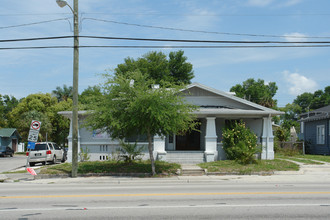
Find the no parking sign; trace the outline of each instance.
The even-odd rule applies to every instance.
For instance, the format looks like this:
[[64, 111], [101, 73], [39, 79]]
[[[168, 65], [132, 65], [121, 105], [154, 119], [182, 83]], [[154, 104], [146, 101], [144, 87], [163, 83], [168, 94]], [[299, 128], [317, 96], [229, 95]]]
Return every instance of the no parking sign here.
[[37, 142], [38, 138], [39, 130], [40, 132], [41, 122], [36, 120], [32, 120], [32, 122], [30, 126], [30, 129], [28, 139], [29, 142]]

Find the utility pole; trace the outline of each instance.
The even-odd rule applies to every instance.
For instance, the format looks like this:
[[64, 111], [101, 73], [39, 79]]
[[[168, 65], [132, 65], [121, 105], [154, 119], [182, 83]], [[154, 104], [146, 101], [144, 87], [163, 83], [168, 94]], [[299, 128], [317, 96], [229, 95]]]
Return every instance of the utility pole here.
[[78, 9], [78, 0], [74, 0], [74, 52], [73, 73], [73, 104], [72, 125], [72, 176], [73, 178], [77, 177], [78, 165], [78, 89], [79, 67], [79, 30]]
[[56, 0], [57, 4], [61, 7], [63, 7], [68, 6], [72, 12], [73, 13], [74, 21], [74, 48], [73, 75], [73, 99], [72, 122], [72, 173], [71, 175], [73, 178], [77, 177], [78, 165], [78, 93], [79, 59], [79, 30], [78, 7], [78, 0], [74, 0], [74, 6], [73, 10], [72, 7], [65, 1], [67, 0]]

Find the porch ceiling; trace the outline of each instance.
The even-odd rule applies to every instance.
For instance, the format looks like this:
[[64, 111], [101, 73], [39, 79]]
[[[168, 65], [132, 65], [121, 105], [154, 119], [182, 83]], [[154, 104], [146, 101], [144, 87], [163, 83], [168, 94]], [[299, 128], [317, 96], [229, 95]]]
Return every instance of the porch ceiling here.
[[200, 109], [194, 112], [192, 112], [198, 116], [196, 117], [206, 117], [210, 116], [221, 117], [243, 117], [247, 118], [262, 117], [274, 116], [283, 114], [285, 113], [273, 110], [269, 111], [253, 110], [232, 109], [228, 109], [210, 108], [200, 108]]

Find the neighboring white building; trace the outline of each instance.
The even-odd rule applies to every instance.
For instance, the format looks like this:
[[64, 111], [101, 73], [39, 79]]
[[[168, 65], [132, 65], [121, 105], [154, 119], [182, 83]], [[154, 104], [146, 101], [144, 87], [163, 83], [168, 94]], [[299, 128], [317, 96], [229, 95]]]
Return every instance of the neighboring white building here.
[[[207, 162], [226, 159], [226, 155], [222, 148], [222, 130], [228, 120], [243, 120], [250, 129], [258, 136], [258, 140], [262, 147], [261, 159], [271, 160], [274, 159], [274, 141], [271, 117], [284, 113], [277, 111], [259, 105], [237, 97], [231, 94], [214, 89], [198, 83], [189, 84], [186, 89], [182, 91], [187, 101], [201, 107], [196, 112], [192, 112], [201, 123], [200, 132], [192, 132], [184, 136], [174, 135], [163, 137], [155, 136], [153, 142], [154, 155], [155, 159], [173, 162], [188, 163], [194, 163]], [[111, 139], [108, 134], [89, 131], [86, 127], [79, 126], [79, 135], [78, 147], [84, 149], [88, 149], [90, 155], [92, 160], [106, 160], [115, 150], [119, 148], [119, 141]], [[72, 158], [72, 138], [70, 129], [69, 139], [68, 161], [70, 162]], [[81, 125], [85, 117], [86, 111], [79, 111], [79, 125]], [[72, 119], [72, 112], [59, 112], [59, 114]], [[138, 142], [139, 145], [147, 146], [147, 142]], [[146, 150], [144, 157], [149, 158], [148, 151]]]

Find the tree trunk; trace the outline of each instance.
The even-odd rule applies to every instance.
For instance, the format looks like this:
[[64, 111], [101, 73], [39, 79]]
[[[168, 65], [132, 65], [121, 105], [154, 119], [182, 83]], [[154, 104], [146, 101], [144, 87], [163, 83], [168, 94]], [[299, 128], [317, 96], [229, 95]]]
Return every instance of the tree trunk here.
[[149, 131], [147, 135], [148, 137], [148, 148], [151, 162], [152, 174], [152, 175], [156, 175], [155, 167], [155, 163], [153, 153], [152, 139], [152, 135], [151, 137], [150, 133]]

